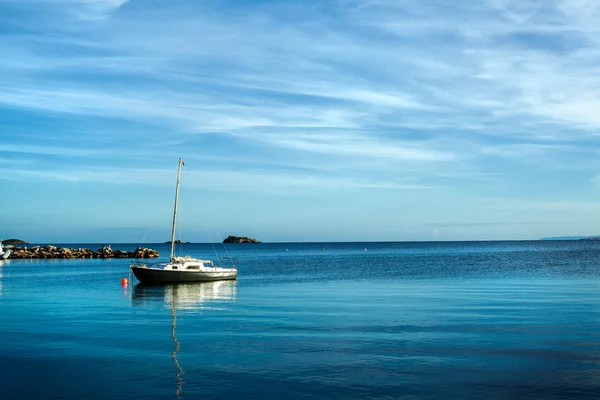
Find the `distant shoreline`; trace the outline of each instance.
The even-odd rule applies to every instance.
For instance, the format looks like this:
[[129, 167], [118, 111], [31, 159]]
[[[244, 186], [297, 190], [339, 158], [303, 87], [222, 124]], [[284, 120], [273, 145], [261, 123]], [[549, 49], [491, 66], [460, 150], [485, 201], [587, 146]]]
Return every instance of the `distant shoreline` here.
[[600, 236], [564, 236], [562, 237], [550, 237], [542, 238], [539, 240], [546, 241], [561, 241], [586, 240], [600, 240]]

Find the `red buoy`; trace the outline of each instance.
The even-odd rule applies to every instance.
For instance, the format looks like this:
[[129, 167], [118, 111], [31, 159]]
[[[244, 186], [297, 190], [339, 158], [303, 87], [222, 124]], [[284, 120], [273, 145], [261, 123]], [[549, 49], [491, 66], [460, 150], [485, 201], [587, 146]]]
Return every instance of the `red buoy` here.
[[127, 285], [128, 283], [128, 279], [126, 278], [122, 278], [121, 281], [122, 285]]

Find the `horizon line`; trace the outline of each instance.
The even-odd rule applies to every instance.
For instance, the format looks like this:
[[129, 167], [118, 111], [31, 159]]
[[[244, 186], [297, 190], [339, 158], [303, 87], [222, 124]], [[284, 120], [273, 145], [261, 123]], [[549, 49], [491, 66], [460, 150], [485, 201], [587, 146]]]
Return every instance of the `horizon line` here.
[[[549, 241], [574, 241], [582, 239], [591, 239], [596, 238], [600, 239], [600, 236], [571, 236], [567, 237], [547, 237], [536, 239], [485, 239], [463, 240], [408, 240], [392, 241], [388, 240], [376, 241], [285, 241], [280, 242], [274, 241], [254, 243], [234, 243], [212, 242], [192, 242], [176, 243], [177, 245], [194, 244], [204, 244], [208, 245], [221, 244], [247, 245], [276, 244], [321, 244], [325, 243], [332, 244], [355, 243], [444, 243], [489, 242], [526, 242]], [[13, 243], [8, 245], [69, 245], [97, 245], [136, 245], [140, 247], [147, 245], [167, 245], [171, 242], [149, 242], [145, 244], [140, 244], [136, 242], [112, 242], [105, 241], [101, 242], [39, 242]], [[7, 242], [3, 240], [3, 245]]]

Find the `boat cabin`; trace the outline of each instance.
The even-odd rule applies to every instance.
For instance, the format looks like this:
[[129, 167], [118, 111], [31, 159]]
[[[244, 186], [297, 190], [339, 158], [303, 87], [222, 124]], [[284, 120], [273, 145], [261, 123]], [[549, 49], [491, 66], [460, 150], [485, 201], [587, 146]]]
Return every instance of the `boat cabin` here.
[[185, 257], [175, 257], [172, 262], [164, 264], [163, 270], [195, 271], [199, 271], [215, 267], [211, 260], [205, 260], [195, 259], [187, 256]]

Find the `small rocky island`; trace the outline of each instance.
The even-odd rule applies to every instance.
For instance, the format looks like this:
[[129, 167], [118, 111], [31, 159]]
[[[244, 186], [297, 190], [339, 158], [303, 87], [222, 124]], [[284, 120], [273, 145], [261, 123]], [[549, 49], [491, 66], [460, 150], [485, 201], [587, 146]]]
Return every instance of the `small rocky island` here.
[[139, 247], [134, 251], [130, 252], [122, 250], [115, 250], [111, 249], [110, 245], [102, 247], [95, 251], [85, 248], [70, 248], [51, 246], [41, 246], [37, 245], [32, 247], [23, 247], [5, 246], [12, 251], [8, 259], [60, 259], [83, 258], [155, 258], [159, 256], [158, 251], [152, 249]]
[[5, 244], [28, 244], [30, 243], [23, 240], [17, 239], [8, 239], [6, 240], [2, 240], [2, 243]]
[[237, 237], [239, 236], [234, 236], [230, 235], [225, 240], [224, 238], [223, 243], [262, 243], [258, 240], [244, 236]]

